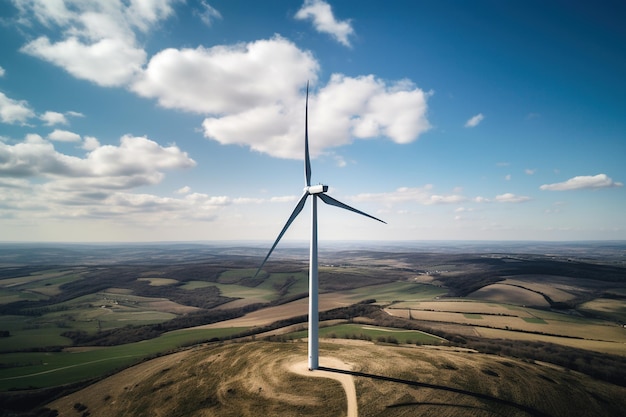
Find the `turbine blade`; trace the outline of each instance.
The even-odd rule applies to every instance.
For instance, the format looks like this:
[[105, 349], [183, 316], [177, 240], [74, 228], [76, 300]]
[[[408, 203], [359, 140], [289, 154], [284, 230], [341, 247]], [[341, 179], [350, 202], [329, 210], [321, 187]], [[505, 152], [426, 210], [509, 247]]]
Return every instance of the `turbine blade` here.
[[272, 246], [261, 264], [255, 273], [254, 278], [256, 278], [259, 273], [273, 251], [282, 237], [285, 233], [291, 224], [302, 210], [306, 202], [306, 200], [309, 194], [305, 192], [294, 209], [291, 215]]
[[339, 207], [365, 216], [381, 222], [387, 224], [386, 222], [373, 216], [349, 206], [333, 198], [326, 194], [321, 193], [317, 195], [327, 204]]
[[307, 187], [311, 185], [311, 168], [309, 151], [308, 136], [308, 98], [309, 84], [307, 80], [306, 96], [305, 113], [305, 184]]

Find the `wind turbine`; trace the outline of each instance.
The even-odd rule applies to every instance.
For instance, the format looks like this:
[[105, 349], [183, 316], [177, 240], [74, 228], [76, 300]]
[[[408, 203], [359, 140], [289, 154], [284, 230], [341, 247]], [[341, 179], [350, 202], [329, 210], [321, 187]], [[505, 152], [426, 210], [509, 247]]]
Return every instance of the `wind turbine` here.
[[319, 322], [318, 299], [318, 248], [317, 225], [317, 198], [319, 197], [324, 203], [348, 210], [387, 224], [384, 221], [347, 205], [327, 195], [328, 185], [311, 185], [311, 169], [308, 140], [308, 93], [309, 87], [307, 82], [305, 112], [305, 182], [304, 193], [263, 261], [255, 274], [255, 278], [291, 224], [302, 210], [308, 197], [312, 197], [311, 223], [309, 276], [309, 303], [308, 326], [308, 364], [309, 370], [317, 370], [319, 365], [319, 347], [318, 332]]

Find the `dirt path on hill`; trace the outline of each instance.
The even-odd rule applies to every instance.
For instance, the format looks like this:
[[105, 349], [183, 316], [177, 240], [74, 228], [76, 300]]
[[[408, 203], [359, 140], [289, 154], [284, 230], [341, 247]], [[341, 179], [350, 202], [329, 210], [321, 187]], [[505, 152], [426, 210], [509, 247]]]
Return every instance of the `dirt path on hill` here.
[[[339, 381], [342, 385], [346, 394], [347, 400], [347, 417], [358, 417], [358, 408], [355, 384], [352, 376], [350, 375], [324, 370], [320, 370], [310, 371], [308, 368], [308, 360], [292, 363], [289, 367], [290, 371], [303, 376], [329, 378]], [[350, 370], [350, 366], [338, 359], [329, 357], [322, 357], [320, 360], [320, 364], [327, 368], [331, 368], [343, 370]]]

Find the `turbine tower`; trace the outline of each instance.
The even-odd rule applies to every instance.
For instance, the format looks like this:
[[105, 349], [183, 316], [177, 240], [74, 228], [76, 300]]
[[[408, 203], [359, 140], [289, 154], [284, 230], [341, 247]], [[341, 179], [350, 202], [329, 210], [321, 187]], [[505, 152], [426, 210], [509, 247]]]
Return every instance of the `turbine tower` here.
[[309, 370], [317, 370], [319, 365], [319, 349], [318, 330], [319, 324], [318, 295], [318, 248], [317, 225], [317, 198], [319, 197], [324, 203], [348, 210], [387, 224], [384, 221], [347, 205], [327, 195], [328, 185], [311, 185], [311, 169], [308, 140], [308, 93], [309, 87], [307, 82], [305, 112], [305, 182], [304, 193], [263, 261], [255, 274], [255, 278], [288, 228], [302, 210], [308, 197], [312, 197], [309, 277], [309, 303], [308, 326], [308, 364]]

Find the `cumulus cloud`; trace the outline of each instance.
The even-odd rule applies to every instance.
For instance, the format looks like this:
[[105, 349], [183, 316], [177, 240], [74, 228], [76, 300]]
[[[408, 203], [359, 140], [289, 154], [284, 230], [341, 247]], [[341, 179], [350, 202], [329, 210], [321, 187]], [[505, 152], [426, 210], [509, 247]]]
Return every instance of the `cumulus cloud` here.
[[125, 84], [133, 75], [139, 71], [146, 59], [146, 54], [143, 50], [130, 45], [124, 39], [102, 39], [92, 43], [86, 44], [74, 37], [52, 44], [47, 37], [41, 37], [23, 47], [22, 51], [50, 62], [65, 69], [75, 77], [88, 80], [102, 86], [119, 86]]
[[64, 114], [58, 112], [50, 111], [46, 111], [40, 118], [44, 123], [46, 125], [50, 126], [60, 124], [66, 125], [68, 122]]
[[23, 46], [22, 51], [45, 60], [63, 68], [77, 78], [85, 79], [103, 86], [120, 86], [125, 84], [140, 70], [146, 59], [146, 53], [137, 43], [136, 32], [146, 32], [158, 22], [168, 17], [173, 11], [171, 4], [174, 0], [117, 2], [89, 2], [78, 0], [62, 0], [53, 2], [45, 0], [34, 0], [26, 2], [14, 2], [20, 13], [18, 21], [30, 26], [32, 21], [36, 21], [48, 28], [56, 27], [62, 31], [62, 40], [53, 43], [47, 36], [41, 36]]
[[406, 187], [402, 187], [392, 192], [384, 193], [365, 193], [357, 195], [352, 198], [356, 201], [373, 201], [385, 204], [392, 205], [402, 203], [415, 203], [423, 205], [446, 204], [453, 204], [462, 202], [466, 200], [464, 196], [457, 194], [450, 194], [444, 195], [432, 193], [433, 185], [425, 185], [427, 186], [414, 188]]
[[200, 17], [201, 20], [206, 26], [211, 27], [215, 19], [222, 19], [221, 13], [205, 1], [203, 0], [200, 5], [200, 9], [194, 9], [194, 14]]
[[299, 9], [294, 18], [302, 20], [311, 20], [316, 30], [322, 33], [328, 34], [343, 45], [350, 47], [349, 37], [355, 33], [349, 20], [340, 21], [336, 20], [331, 7], [328, 3], [322, 0], [305, 0], [300, 10]]
[[48, 139], [55, 141], [64, 142], [77, 142], [81, 140], [81, 136], [73, 132], [59, 129], [55, 129], [53, 132], [48, 135]]
[[465, 122], [465, 127], [472, 128], [470, 127], [475, 127], [484, 119], [484, 115], [481, 113], [480, 113], [476, 115], [467, 120], [466, 124]]
[[[411, 143], [431, 127], [427, 117], [427, 100], [430, 95], [407, 81], [389, 84], [370, 75], [355, 78], [334, 74], [327, 85], [319, 89], [318, 93], [309, 95], [309, 132], [311, 139], [311, 152], [314, 157], [325, 149], [349, 144], [354, 138], [363, 139], [386, 137], [399, 144]], [[303, 111], [305, 97], [301, 96], [284, 101], [253, 108], [243, 112], [222, 117], [206, 118], [203, 124], [206, 136], [221, 143], [247, 145], [257, 151], [284, 158], [302, 158], [301, 139], [304, 122]]]
[[600, 174], [593, 176], [576, 176], [564, 182], [540, 185], [540, 190], [557, 191], [564, 191], [582, 189], [593, 189], [617, 187], [621, 187], [624, 185], [620, 182], [615, 182], [605, 174]]
[[506, 203], [518, 203], [525, 202], [531, 200], [531, 198], [527, 196], [519, 196], [512, 193], [507, 193], [499, 195], [498, 194], [495, 198], [496, 203], [497, 202]]
[[97, 185], [102, 188], [110, 188], [112, 183], [114, 188], [131, 188], [139, 185], [152, 184], [161, 180], [163, 170], [193, 167], [196, 163], [176, 146], [163, 147], [144, 137], [135, 137], [128, 135], [121, 138], [119, 146], [108, 145], [95, 148], [83, 158], [58, 153], [51, 142], [45, 140], [38, 135], [28, 135], [24, 141], [11, 146], [0, 142], [0, 176], [34, 177], [59, 179], [66, 178], [74, 184], [84, 189]]
[[53, 219], [70, 219], [74, 221], [117, 218], [134, 226], [152, 224], [162, 224], [166, 220], [195, 220], [212, 221], [222, 206], [233, 203], [230, 198], [196, 194], [175, 198], [162, 197], [147, 193], [134, 193], [135, 188], [153, 185], [162, 181], [165, 171], [190, 168], [196, 164], [187, 154], [174, 145], [162, 146], [145, 137], [123, 136], [117, 145], [100, 145], [96, 138], [86, 137], [85, 142], [91, 141], [90, 150], [82, 157], [66, 155], [56, 150], [53, 143], [36, 134], [28, 134], [24, 140], [13, 145], [0, 141], [0, 206], [3, 216], [11, 218], [18, 222], [22, 219], [28, 222]]
[[100, 146], [100, 143], [97, 138], [90, 136], [86, 136], [81, 147], [85, 150], [92, 151], [96, 149]]
[[180, 109], [198, 113], [218, 114], [235, 113], [277, 103], [291, 103], [308, 80], [315, 81], [319, 65], [310, 52], [302, 51], [291, 42], [279, 36], [275, 36], [271, 39], [226, 46], [221, 45], [210, 48], [199, 47], [194, 49], [166, 49], [153, 56], [141, 77], [132, 85], [132, 89], [143, 97], [156, 98], [163, 107]]
[[23, 100], [15, 100], [8, 97], [0, 91], [0, 119], [3, 123], [14, 124], [25, 124], [27, 120], [35, 116], [34, 111], [29, 107], [27, 102]]

